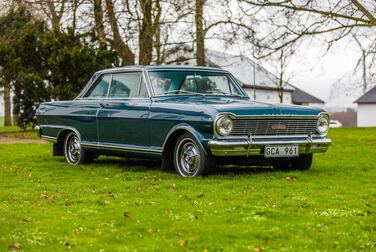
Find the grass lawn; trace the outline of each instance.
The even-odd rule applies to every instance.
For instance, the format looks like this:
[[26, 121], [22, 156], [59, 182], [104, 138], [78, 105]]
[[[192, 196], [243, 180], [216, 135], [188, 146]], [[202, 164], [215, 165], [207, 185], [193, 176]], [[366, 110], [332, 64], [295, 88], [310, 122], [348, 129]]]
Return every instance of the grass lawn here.
[[61, 157], [51, 157], [51, 144], [20, 144], [0, 145], [0, 251], [6, 251], [10, 244], [19, 243], [24, 251], [57, 251], [71, 249], [77, 251], [221, 251], [376, 251], [376, 133], [374, 129], [332, 129], [330, 135], [334, 143], [326, 154], [315, 155], [312, 170], [301, 172], [278, 172], [268, 169], [246, 168], [223, 168], [208, 178], [183, 179], [171, 172], [161, 172], [155, 163], [114, 158], [101, 158], [91, 165], [69, 166]]
[[3, 131], [13, 131], [22, 130], [19, 127], [15, 126], [10, 126], [4, 127], [4, 116], [0, 116], [0, 134]]

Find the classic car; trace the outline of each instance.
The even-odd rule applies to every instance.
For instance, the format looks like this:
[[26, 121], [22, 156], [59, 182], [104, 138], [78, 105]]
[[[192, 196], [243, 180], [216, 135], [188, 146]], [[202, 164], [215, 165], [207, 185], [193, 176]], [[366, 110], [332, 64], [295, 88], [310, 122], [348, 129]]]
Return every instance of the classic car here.
[[53, 141], [53, 156], [64, 156], [67, 162], [74, 165], [90, 162], [99, 155], [111, 155], [144, 158], [155, 158], [160, 160], [163, 169], [174, 168], [179, 175], [187, 177], [202, 175], [209, 169], [221, 164], [270, 166], [276, 169], [292, 169], [305, 170], [311, 167], [313, 153], [321, 153], [327, 150], [332, 141], [326, 137], [329, 127], [329, 116], [322, 109], [301, 106], [268, 104], [251, 100], [235, 78], [227, 71], [215, 68], [171, 66], [135, 66], [109, 69], [96, 72], [79, 95], [72, 101], [57, 101], [41, 103], [36, 112], [38, 124], [36, 128], [41, 138]]

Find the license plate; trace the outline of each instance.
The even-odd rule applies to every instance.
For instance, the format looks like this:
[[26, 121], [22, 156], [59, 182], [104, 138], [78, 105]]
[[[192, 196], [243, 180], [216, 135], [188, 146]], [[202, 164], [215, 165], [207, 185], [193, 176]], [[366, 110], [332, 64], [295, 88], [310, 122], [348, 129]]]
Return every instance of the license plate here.
[[265, 150], [264, 155], [266, 157], [292, 157], [299, 156], [299, 146], [297, 145], [288, 145], [286, 146], [265, 146]]

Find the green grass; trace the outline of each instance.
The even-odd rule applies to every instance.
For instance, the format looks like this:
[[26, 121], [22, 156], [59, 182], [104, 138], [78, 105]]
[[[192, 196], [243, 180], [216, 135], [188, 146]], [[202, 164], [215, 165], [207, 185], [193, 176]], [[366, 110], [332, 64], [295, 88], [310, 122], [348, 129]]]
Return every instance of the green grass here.
[[29, 130], [24, 131], [21, 129], [17, 128], [10, 130], [1, 130], [8, 127], [2, 127], [4, 128], [0, 128], [0, 136], [11, 137], [21, 138], [30, 139], [37, 139], [39, 138], [36, 133], [35, 131]]
[[304, 172], [276, 172], [269, 169], [241, 168], [223, 168], [208, 178], [183, 179], [171, 172], [161, 172], [155, 163], [127, 160], [115, 158], [102, 158], [90, 165], [70, 166], [61, 157], [51, 157], [51, 144], [24, 144], [0, 145], [0, 251], [5, 251], [11, 243], [21, 243], [23, 251], [57, 251], [71, 249], [75, 251], [206, 251], [306, 251], [376, 251], [376, 129], [335, 129], [329, 133], [334, 142], [327, 154], [315, 155], [312, 169]]
[[0, 134], [3, 131], [13, 131], [20, 130], [20, 128], [15, 126], [10, 126], [4, 127], [4, 116], [0, 116]]
[[38, 138], [38, 137], [35, 131], [30, 127], [26, 128], [26, 130], [24, 130], [21, 128], [17, 126], [3, 126], [3, 122], [1, 121], [3, 117], [0, 117], [0, 136], [4, 136], [22, 138]]

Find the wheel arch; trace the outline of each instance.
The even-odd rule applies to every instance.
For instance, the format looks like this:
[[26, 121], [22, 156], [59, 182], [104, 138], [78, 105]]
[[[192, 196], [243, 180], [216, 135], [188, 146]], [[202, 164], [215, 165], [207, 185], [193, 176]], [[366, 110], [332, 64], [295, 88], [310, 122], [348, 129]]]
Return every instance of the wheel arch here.
[[195, 139], [203, 150], [206, 155], [208, 153], [207, 152], [202, 143], [204, 139], [204, 137], [196, 130], [191, 126], [185, 123], [174, 126], [170, 131], [169, 131], [162, 147], [162, 169], [164, 170], [168, 170], [173, 169], [174, 165], [173, 164], [173, 155], [175, 144], [178, 139], [181, 135], [185, 133], [189, 133], [192, 134]]
[[65, 127], [67, 128], [63, 128], [58, 132], [57, 137], [56, 143], [54, 143], [53, 148], [53, 155], [56, 156], [64, 156], [64, 142], [65, 138], [68, 134], [72, 132], [76, 134], [81, 142], [81, 137], [79, 133], [76, 129], [69, 127]]

